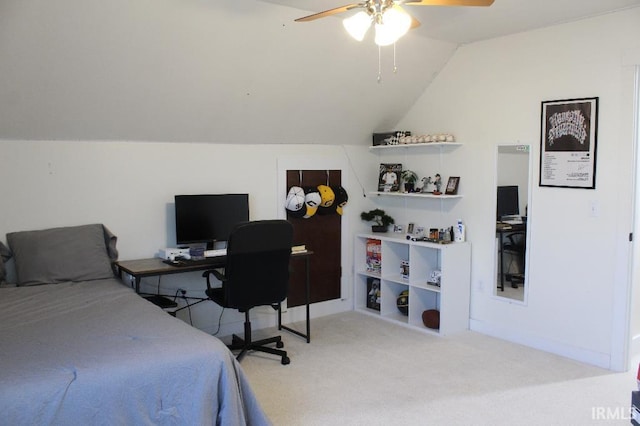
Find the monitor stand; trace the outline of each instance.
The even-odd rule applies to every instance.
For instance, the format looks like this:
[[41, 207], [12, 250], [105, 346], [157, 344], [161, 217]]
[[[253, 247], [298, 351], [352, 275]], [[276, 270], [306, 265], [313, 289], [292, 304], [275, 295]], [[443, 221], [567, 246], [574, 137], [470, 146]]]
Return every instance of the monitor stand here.
[[207, 250], [214, 250], [225, 249], [227, 246], [227, 241], [215, 241], [211, 243], [208, 243], [207, 246]]

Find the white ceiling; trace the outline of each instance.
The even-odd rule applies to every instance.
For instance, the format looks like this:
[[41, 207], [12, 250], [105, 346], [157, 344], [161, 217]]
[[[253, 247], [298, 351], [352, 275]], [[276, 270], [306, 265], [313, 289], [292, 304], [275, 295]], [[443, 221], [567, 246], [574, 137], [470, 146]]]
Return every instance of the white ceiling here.
[[[461, 44], [473, 42], [568, 22], [640, 5], [640, 0], [496, 0], [491, 7], [451, 7], [429, 6], [405, 6], [406, 10], [423, 24], [412, 32], [424, 37]], [[262, 0], [266, 2], [287, 6], [301, 10], [300, 17], [348, 4], [350, 1], [332, 0]], [[322, 25], [322, 19], [298, 25]], [[349, 16], [355, 12], [351, 11], [334, 16], [341, 18]]]

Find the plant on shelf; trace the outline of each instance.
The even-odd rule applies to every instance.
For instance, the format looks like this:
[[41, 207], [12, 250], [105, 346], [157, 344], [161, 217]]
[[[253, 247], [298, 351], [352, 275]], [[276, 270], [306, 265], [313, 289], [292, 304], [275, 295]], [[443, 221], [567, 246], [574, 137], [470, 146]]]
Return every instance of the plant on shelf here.
[[369, 222], [373, 222], [372, 228], [372, 232], [386, 232], [389, 225], [394, 223], [394, 219], [390, 216], [386, 214], [383, 210], [379, 209], [375, 209], [368, 212], [361, 212], [361, 219]]
[[415, 192], [415, 184], [418, 179], [418, 176], [414, 171], [410, 170], [404, 170], [401, 175], [402, 180], [404, 184], [404, 188], [405, 192]]

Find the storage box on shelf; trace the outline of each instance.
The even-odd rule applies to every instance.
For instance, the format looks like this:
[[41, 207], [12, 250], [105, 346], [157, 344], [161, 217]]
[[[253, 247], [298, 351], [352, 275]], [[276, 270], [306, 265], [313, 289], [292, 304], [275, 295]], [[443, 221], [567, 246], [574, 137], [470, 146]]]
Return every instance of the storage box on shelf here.
[[[470, 288], [470, 242], [443, 244], [407, 240], [404, 235], [388, 234], [358, 234], [354, 246], [354, 285], [355, 309], [388, 320], [430, 333], [445, 335], [468, 329]], [[372, 245], [372, 241], [380, 241], [380, 270], [372, 270], [368, 265], [367, 247]], [[427, 328], [423, 323], [422, 316], [424, 311], [433, 309], [440, 311], [440, 329]], [[370, 303], [375, 294], [371, 294], [371, 278], [379, 280], [380, 294], [378, 299], [379, 310], [370, 307], [375, 305]], [[407, 316], [398, 309], [397, 298], [404, 289], [409, 291]], [[433, 271], [440, 271], [440, 286], [430, 283]], [[402, 266], [404, 261], [408, 261], [408, 278], [402, 277], [407, 268]]]

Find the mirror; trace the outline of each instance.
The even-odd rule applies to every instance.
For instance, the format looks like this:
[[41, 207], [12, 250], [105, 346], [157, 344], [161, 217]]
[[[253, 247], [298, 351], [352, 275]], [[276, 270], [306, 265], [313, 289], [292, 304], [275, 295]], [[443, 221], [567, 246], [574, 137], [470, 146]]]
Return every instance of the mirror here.
[[495, 268], [496, 284], [494, 288], [494, 295], [525, 303], [527, 288], [527, 247], [530, 219], [528, 215], [529, 207], [530, 181], [530, 145], [498, 145], [496, 155], [496, 209]]

